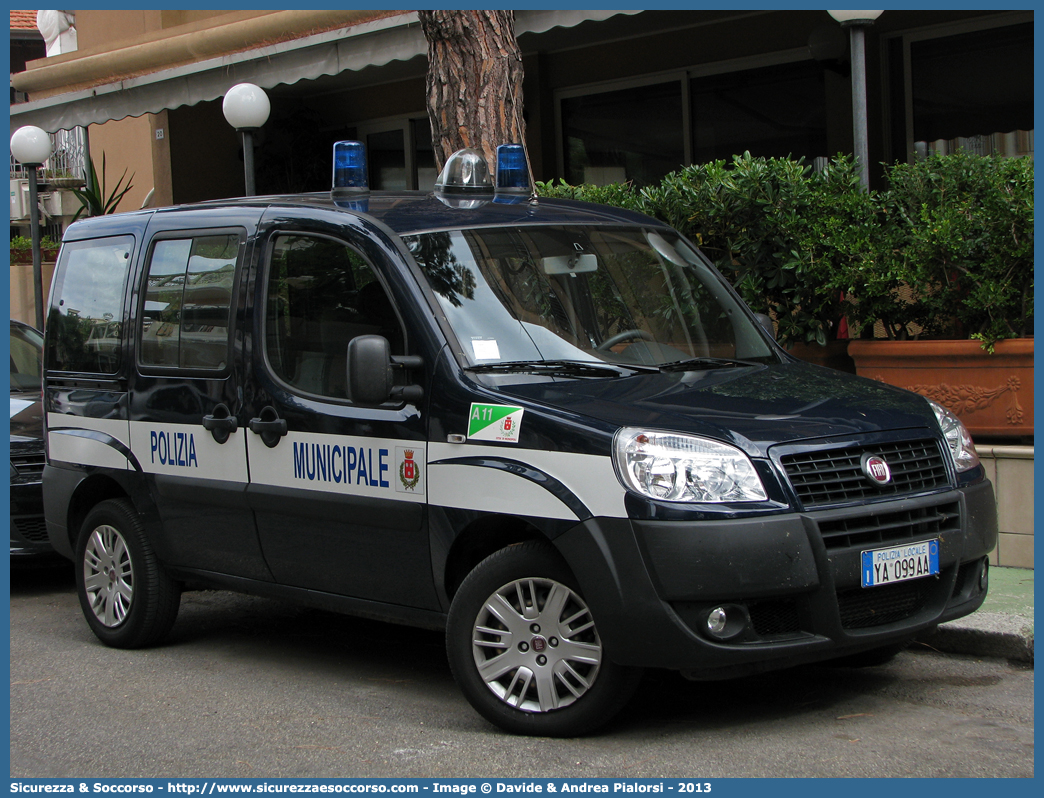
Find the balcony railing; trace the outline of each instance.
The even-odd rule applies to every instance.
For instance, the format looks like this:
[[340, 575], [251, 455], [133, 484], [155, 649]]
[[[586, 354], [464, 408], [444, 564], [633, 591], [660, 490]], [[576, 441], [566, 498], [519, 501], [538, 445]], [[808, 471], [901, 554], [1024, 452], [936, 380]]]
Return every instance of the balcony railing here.
[[[58, 177], [83, 178], [87, 162], [87, 138], [85, 128], [77, 127], [70, 130], [60, 130], [50, 135], [52, 148], [52, 154], [44, 164], [41, 177], [44, 181]], [[11, 156], [10, 161], [10, 179], [18, 179], [25, 177], [26, 173], [21, 164]]]

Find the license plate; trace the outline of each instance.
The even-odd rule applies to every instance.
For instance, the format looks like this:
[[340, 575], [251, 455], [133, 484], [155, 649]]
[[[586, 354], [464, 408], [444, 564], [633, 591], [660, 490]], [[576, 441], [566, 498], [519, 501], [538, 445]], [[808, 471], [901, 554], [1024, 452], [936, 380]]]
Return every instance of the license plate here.
[[874, 587], [939, 574], [939, 542], [935, 539], [912, 544], [861, 552], [861, 587]]

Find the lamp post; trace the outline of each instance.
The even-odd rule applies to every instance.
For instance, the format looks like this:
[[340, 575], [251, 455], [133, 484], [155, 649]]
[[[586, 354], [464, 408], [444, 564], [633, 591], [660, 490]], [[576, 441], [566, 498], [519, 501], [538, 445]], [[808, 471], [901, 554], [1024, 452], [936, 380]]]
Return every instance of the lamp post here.
[[14, 158], [28, 170], [30, 209], [30, 221], [32, 250], [35, 314], [36, 328], [42, 331], [44, 326], [42, 273], [40, 244], [41, 240], [38, 201], [37, 170], [50, 156], [52, 151], [50, 137], [46, 132], [36, 126], [25, 126], [15, 131], [10, 140], [10, 149]]
[[869, 187], [869, 167], [865, 48], [865, 30], [884, 12], [880, 10], [829, 10], [828, 14], [850, 32], [851, 53], [854, 155], [859, 169], [861, 187], [865, 192]]
[[242, 83], [231, 88], [225, 95], [222, 108], [226, 121], [241, 134], [244, 158], [245, 196], [253, 196], [255, 192], [253, 149], [253, 133], [267, 121], [270, 113], [270, 101], [264, 90], [254, 84]]

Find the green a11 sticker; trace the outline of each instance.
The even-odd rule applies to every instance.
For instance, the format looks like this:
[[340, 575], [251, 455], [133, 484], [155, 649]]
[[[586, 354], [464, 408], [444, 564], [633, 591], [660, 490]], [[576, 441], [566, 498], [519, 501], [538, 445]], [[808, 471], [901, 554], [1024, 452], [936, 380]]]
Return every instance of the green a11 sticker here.
[[472, 440], [518, 443], [519, 435], [524, 408], [512, 406], [472, 403], [469, 417], [468, 438]]

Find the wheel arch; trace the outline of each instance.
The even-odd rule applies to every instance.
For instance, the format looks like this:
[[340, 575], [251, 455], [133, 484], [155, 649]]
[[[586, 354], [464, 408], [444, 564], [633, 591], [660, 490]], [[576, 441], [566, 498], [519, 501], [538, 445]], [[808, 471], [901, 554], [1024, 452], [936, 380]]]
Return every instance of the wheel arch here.
[[504, 548], [531, 540], [550, 540], [550, 536], [530, 520], [519, 516], [495, 514], [488, 514], [472, 520], [453, 541], [448, 553], [443, 571], [443, 584], [447, 598], [451, 600], [466, 576], [485, 558]]
[[76, 487], [68, 503], [66, 529], [71, 549], [75, 551], [78, 537], [85, 519], [92, 509], [103, 501], [111, 499], [130, 498], [128, 492], [115, 480], [105, 474], [92, 474], [83, 479]]

